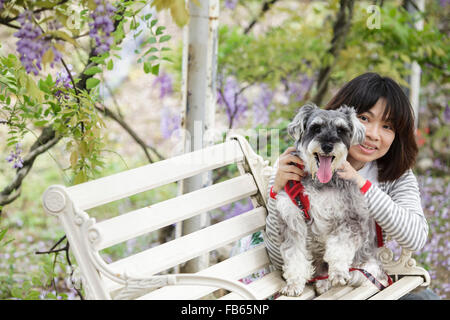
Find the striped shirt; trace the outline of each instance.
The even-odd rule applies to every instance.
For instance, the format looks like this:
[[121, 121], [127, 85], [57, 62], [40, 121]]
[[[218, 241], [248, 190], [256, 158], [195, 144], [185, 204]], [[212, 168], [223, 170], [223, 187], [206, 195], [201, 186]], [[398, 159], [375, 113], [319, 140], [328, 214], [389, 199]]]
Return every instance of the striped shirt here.
[[[428, 225], [421, 206], [420, 194], [417, 180], [411, 169], [407, 170], [401, 177], [394, 181], [384, 182], [378, 182], [376, 178], [377, 168], [376, 163], [368, 163], [358, 172], [365, 178], [370, 180], [372, 184], [364, 195], [367, 202], [370, 214], [383, 230], [383, 238], [385, 241], [387, 236], [395, 241], [402, 247], [412, 251], [420, 250], [425, 244], [428, 234]], [[277, 269], [281, 269], [283, 262], [279, 249], [281, 244], [282, 238], [280, 234], [280, 227], [279, 214], [276, 208], [276, 200], [270, 197], [270, 190], [273, 185], [278, 166], [278, 159], [274, 166], [269, 182], [267, 193], [268, 197], [267, 206], [268, 214], [266, 220], [265, 242], [271, 262]]]

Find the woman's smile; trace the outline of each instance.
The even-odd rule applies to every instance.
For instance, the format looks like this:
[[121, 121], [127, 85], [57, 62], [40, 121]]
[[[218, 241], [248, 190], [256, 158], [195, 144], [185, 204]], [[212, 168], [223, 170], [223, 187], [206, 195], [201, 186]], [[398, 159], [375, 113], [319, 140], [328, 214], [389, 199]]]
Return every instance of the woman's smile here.
[[356, 168], [362, 168], [365, 163], [376, 160], [384, 156], [388, 151], [395, 137], [395, 132], [389, 120], [383, 118], [384, 110], [385, 112], [386, 103], [385, 99], [380, 98], [374, 106], [369, 110], [358, 115], [358, 119], [363, 123], [366, 129], [366, 138], [364, 143], [352, 146], [349, 150], [348, 161]]

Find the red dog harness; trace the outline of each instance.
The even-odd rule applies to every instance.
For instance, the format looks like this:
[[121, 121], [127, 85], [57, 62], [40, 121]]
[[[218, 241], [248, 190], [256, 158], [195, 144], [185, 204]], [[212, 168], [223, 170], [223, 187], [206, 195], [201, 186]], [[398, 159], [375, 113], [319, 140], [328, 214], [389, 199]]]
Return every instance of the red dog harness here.
[[[309, 213], [310, 209], [310, 204], [308, 196], [304, 192], [304, 186], [300, 181], [290, 180], [286, 184], [284, 190], [289, 196], [293, 203], [298, 206], [302, 213], [305, 220], [307, 221], [312, 220]], [[386, 287], [378, 281], [374, 276], [365, 270], [357, 268], [350, 268], [349, 271], [359, 271], [369, 280], [380, 290], [382, 290]], [[382, 230], [380, 226], [376, 223], [377, 246], [380, 247], [384, 246], [383, 239]], [[359, 190], [364, 194], [367, 192], [371, 185], [370, 181], [368, 179], [363, 187]], [[324, 276], [319, 276], [309, 280], [310, 283], [319, 280], [327, 279], [328, 275]], [[272, 187], [270, 190], [270, 196], [275, 199], [276, 193], [273, 192]], [[389, 275], [386, 274], [388, 278], [388, 286], [392, 284], [392, 280]], [[301, 169], [303, 169], [304, 165], [294, 164]]]

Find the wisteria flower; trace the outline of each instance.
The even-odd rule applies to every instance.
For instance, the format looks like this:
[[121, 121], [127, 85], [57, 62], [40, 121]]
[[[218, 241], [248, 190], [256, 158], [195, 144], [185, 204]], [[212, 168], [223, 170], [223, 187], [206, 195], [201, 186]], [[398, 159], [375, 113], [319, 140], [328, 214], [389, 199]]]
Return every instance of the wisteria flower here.
[[13, 161], [13, 169], [22, 168], [23, 166], [23, 160], [21, 156], [20, 155], [22, 152], [22, 147], [20, 143], [17, 143], [15, 146], [15, 151], [11, 151], [10, 155], [8, 157], [7, 155], [6, 161], [9, 161], [7, 162], [12, 163]]
[[31, 73], [38, 75], [39, 71], [42, 70], [42, 60], [43, 56], [48, 50], [52, 50], [54, 58], [50, 65], [53, 67], [55, 62], [59, 62], [62, 58], [62, 54], [52, 46], [50, 40], [43, 37], [41, 29], [33, 24], [33, 13], [28, 10], [19, 15], [18, 21], [21, 25], [20, 30], [13, 35], [19, 39], [16, 44], [17, 46], [17, 50], [20, 55], [20, 61], [25, 68], [27, 73]]
[[170, 138], [174, 131], [175, 131], [180, 128], [181, 124], [181, 116], [175, 113], [171, 112], [171, 111], [168, 107], [164, 107], [161, 112], [161, 117], [160, 128], [163, 138], [165, 139]]
[[448, 104], [447, 103], [444, 111], [444, 120], [446, 123], [450, 123], [450, 108]]
[[[223, 91], [218, 90], [218, 104], [224, 107], [229, 121], [229, 127], [231, 128], [235, 122], [240, 120], [245, 117], [245, 114], [248, 108], [248, 102], [246, 98], [242, 95], [240, 87], [236, 80], [232, 77], [228, 77], [223, 87]], [[220, 88], [221, 82], [219, 78], [219, 86]]]
[[[73, 85], [70, 77], [66, 69], [62, 69], [58, 74], [57, 72], [55, 85], [58, 89], [55, 94], [59, 101], [62, 98], [68, 99], [70, 97], [64, 92], [69, 89], [73, 89]], [[71, 75], [73, 76], [77, 74], [71, 70], [74, 68], [70, 64], [66, 66], [69, 70], [70, 74]]]
[[89, 16], [92, 18], [92, 22], [89, 23], [90, 31], [90, 37], [94, 39], [96, 43], [96, 46], [93, 52], [97, 55], [107, 52], [110, 48], [114, 41], [112, 35], [113, 30], [114, 32], [114, 25], [112, 19], [113, 15], [116, 10], [114, 6], [107, 1], [103, 0], [94, 0], [96, 7], [95, 11]]
[[263, 84], [260, 89], [260, 94], [254, 102], [252, 110], [253, 110], [253, 115], [254, 125], [261, 124], [267, 125], [269, 122], [269, 114], [275, 110], [275, 107], [272, 103], [274, 95], [273, 91], [269, 89], [267, 85]]
[[158, 76], [156, 78], [153, 83], [153, 85], [155, 85], [159, 84], [160, 86], [160, 99], [161, 99], [168, 95], [172, 94], [173, 90], [172, 79], [169, 74], [163, 72]]
[[238, 0], [226, 0], [225, 3], [225, 7], [231, 10], [234, 10], [237, 4]]

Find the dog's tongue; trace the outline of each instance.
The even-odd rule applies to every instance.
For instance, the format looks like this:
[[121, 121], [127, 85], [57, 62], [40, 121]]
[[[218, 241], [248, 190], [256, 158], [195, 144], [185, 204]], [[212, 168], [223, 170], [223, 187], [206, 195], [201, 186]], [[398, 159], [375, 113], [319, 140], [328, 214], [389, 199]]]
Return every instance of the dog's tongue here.
[[318, 170], [317, 175], [318, 178], [321, 183], [325, 183], [329, 182], [332, 176], [331, 163], [332, 159], [331, 155], [330, 157], [322, 156], [319, 155], [319, 166]]

